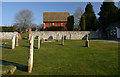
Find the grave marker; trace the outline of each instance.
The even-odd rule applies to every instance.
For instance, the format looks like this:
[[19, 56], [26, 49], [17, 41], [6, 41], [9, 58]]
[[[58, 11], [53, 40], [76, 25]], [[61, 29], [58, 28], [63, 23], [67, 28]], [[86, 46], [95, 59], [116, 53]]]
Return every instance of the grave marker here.
[[59, 39], [59, 34], [57, 34], [56, 39], [57, 43]]
[[70, 33], [70, 41], [72, 37], [72, 36]]
[[90, 47], [89, 46], [88, 34], [86, 36], [86, 47]]
[[64, 35], [62, 35], [62, 45], [64, 45]]
[[40, 36], [38, 36], [38, 50], [40, 47]]
[[28, 66], [28, 72], [31, 73], [32, 72], [33, 64], [33, 48], [34, 40], [33, 36], [31, 36], [30, 41], [30, 48], [29, 53]]
[[15, 47], [15, 34], [12, 38], [12, 49], [16, 48]]

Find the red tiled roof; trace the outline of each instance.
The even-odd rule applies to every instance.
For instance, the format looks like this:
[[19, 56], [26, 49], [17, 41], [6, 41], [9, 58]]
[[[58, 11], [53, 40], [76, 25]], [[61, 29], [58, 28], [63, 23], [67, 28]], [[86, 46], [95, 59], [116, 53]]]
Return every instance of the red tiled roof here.
[[67, 21], [67, 17], [69, 16], [69, 12], [43, 12], [43, 22], [54, 22], [52, 21], [58, 22], [56, 21], [60, 22], [58, 21], [64, 21], [62, 22]]

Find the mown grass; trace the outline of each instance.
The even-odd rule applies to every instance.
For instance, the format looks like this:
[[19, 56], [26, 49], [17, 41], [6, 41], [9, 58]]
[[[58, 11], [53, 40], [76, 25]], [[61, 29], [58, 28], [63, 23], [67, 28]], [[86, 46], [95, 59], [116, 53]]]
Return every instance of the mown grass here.
[[36, 49], [37, 47], [37, 40], [35, 41], [34, 48], [34, 61], [33, 70], [31, 74], [30, 74], [27, 72], [27, 68], [25, 68], [28, 64], [29, 43], [29, 42], [30, 41], [21, 39], [20, 41], [19, 39], [19, 46], [14, 49], [15, 50], [10, 49], [11, 47], [11, 40], [3, 40], [3, 42], [7, 41], [8, 43], [7, 45], [3, 46], [2, 51], [2, 60], [5, 61], [14, 63], [22, 66], [22, 69], [17, 69], [14, 74], [14, 75], [117, 75], [118, 73], [118, 44], [116, 43], [107, 43], [98, 41], [94, 41], [90, 40], [90, 46], [89, 48], [85, 47], [85, 40], [65, 40], [65, 44], [64, 46], [60, 45], [61, 43], [61, 41], [57, 42], [50, 42], [52, 43], [45, 42], [42, 44], [40, 49]]

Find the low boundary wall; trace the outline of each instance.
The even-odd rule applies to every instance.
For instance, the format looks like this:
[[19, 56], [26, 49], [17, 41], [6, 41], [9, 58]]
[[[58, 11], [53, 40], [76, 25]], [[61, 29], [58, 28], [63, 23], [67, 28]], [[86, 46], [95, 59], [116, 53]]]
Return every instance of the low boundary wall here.
[[42, 38], [45, 39], [61, 39], [63, 34], [64, 36], [64, 38], [67, 39], [76, 39], [74, 40], [81, 39], [85, 39], [86, 38], [86, 34], [87, 34], [89, 35], [89, 39], [97, 39], [101, 38], [101, 33], [94, 31], [33, 31], [32, 30], [31, 35], [33, 35], [36, 39], [39, 35], [42, 40]]
[[15, 35], [16, 36], [18, 36], [18, 32], [0, 32], [0, 39], [13, 39], [11, 38]]

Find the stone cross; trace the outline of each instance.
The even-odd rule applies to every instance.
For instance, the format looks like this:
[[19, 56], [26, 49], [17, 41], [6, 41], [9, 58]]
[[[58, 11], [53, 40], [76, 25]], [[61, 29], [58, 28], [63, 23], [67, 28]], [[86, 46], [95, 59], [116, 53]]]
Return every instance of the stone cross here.
[[15, 47], [15, 36], [13, 36], [12, 39], [12, 49], [16, 48]]
[[38, 36], [38, 50], [40, 47], [40, 36]]
[[62, 35], [62, 45], [64, 45], [64, 35]]
[[16, 37], [16, 46], [18, 46], [18, 34]]
[[31, 73], [32, 72], [33, 64], [33, 48], [34, 40], [33, 36], [31, 36], [30, 41], [30, 46], [29, 53], [28, 66], [28, 72]]
[[90, 47], [89, 46], [88, 34], [86, 36], [86, 47]]

